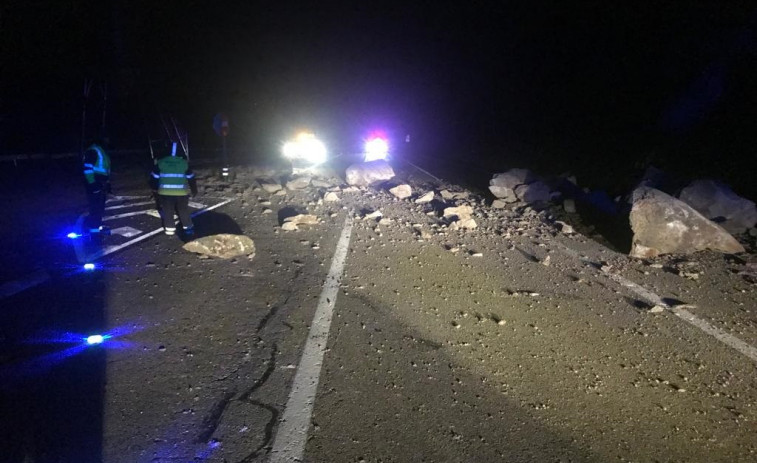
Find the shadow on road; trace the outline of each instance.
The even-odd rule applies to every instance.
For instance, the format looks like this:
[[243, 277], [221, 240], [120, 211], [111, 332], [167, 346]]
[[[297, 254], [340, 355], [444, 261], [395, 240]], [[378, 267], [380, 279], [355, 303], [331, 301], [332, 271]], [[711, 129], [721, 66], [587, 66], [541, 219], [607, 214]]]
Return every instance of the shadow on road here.
[[4, 239], [0, 249], [1, 283], [23, 281], [30, 272], [42, 273], [47, 277], [36, 281], [25, 290], [0, 296], [0, 462], [99, 462], [102, 458], [103, 404], [107, 342], [101, 345], [88, 345], [84, 339], [105, 329], [107, 274], [97, 270], [89, 272], [82, 269], [65, 234], [86, 205], [78, 160], [64, 160], [59, 162], [30, 162], [6, 169], [0, 194], [7, 215], [2, 228]]

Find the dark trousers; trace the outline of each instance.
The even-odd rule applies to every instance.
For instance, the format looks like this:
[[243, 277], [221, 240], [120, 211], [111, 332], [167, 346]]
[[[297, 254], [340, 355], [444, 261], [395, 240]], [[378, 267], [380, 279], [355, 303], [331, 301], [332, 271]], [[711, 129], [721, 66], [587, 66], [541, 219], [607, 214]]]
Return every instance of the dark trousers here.
[[158, 195], [161, 211], [161, 215], [164, 228], [169, 229], [175, 229], [174, 212], [178, 214], [180, 222], [185, 229], [193, 227], [189, 206], [189, 197], [186, 195], [180, 196]]
[[106, 193], [104, 189], [96, 191], [87, 190], [87, 196], [89, 207], [89, 214], [84, 223], [86, 229], [92, 229], [99, 228], [102, 224], [102, 219], [104, 211], [106, 199]]

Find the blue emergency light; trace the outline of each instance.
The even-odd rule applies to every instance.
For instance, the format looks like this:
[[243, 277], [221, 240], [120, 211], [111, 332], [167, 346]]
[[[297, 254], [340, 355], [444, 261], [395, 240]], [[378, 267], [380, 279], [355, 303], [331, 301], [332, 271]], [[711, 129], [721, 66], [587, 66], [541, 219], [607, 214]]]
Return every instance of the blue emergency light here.
[[99, 335], [94, 335], [88, 336], [85, 340], [88, 345], [95, 345], [103, 343], [109, 336], [105, 336], [101, 335], [97, 334]]
[[83, 235], [73, 232], [71, 232], [67, 234], [67, 237], [71, 239], [75, 239], [80, 237]]
[[84, 270], [89, 271], [91, 271], [95, 269], [95, 264], [93, 263], [85, 263], [83, 266]]

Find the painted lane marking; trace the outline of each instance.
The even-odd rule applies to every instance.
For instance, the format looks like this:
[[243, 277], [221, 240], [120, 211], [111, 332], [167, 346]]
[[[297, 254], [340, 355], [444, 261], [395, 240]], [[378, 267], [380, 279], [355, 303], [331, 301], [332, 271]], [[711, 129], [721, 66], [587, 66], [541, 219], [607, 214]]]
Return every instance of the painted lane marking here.
[[[163, 228], [161, 227], [138, 237], [119, 245], [108, 246], [88, 256], [87, 262], [92, 262], [105, 256], [137, 243], [163, 232]], [[197, 211], [191, 214], [192, 218], [198, 216], [204, 213], [220, 207], [234, 201], [234, 199], [226, 199], [226, 200], [205, 209]], [[77, 257], [80, 262], [86, 262], [82, 258], [78, 250], [77, 251]], [[82, 215], [77, 223], [78, 225], [82, 221], [84, 216]], [[75, 242], [75, 249], [77, 245]]]
[[343, 271], [352, 230], [352, 215], [348, 214], [332, 260], [332, 264], [326, 279], [293, 383], [292, 388], [273, 443], [269, 463], [285, 463], [302, 462], [315, 399], [334, 308]]
[[[145, 210], [129, 212], [110, 216], [103, 217], [102, 221], [108, 221], [128, 217], [142, 215], [147, 215], [160, 218], [159, 212], [155, 209], [148, 209], [150, 210]], [[202, 209], [206, 207], [206, 205], [201, 203], [193, 202], [189, 201], [189, 207], [197, 209]]]
[[145, 199], [150, 197], [148, 196], [112, 196], [106, 200], [106, 204], [109, 203], [126, 200], [141, 199]]
[[45, 270], [38, 270], [20, 279], [3, 283], [0, 287], [0, 300], [14, 295], [49, 280], [50, 276]]
[[120, 235], [128, 238], [139, 235], [142, 231], [129, 226], [125, 226], [123, 227], [115, 228], [110, 231], [111, 234]]
[[738, 338], [696, 316], [681, 306], [672, 306], [666, 303], [660, 296], [621, 276], [604, 271], [604, 274], [621, 285], [630, 289], [644, 299], [653, 304], [658, 305], [672, 312], [681, 319], [696, 327], [720, 341], [748, 357], [755, 362], [757, 362], [757, 349]]
[[[155, 212], [157, 215], [157, 211], [153, 209], [154, 210], [144, 210], [125, 213], [109, 216], [103, 217], [102, 221], [109, 221], [127, 217], [142, 215], [152, 215], [151, 212]], [[160, 216], [156, 215], [158, 217]]]
[[[627, 288], [652, 305], [657, 305], [666, 309], [673, 313], [679, 318], [698, 328], [705, 333], [711, 336], [748, 357], [753, 361], [757, 363], [757, 348], [732, 335], [721, 329], [716, 327], [686, 310], [684, 305], [671, 305], [666, 303], [664, 299], [655, 293], [619, 275], [612, 273], [605, 269], [599, 268], [600, 271], [606, 276], [617, 283]], [[592, 266], [597, 266], [566, 245], [558, 242], [559, 245], [569, 254]]]
[[124, 204], [113, 206], [106, 207], [105, 210], [111, 210], [120, 209], [139, 206], [146, 205], [155, 205], [154, 201], [144, 201], [142, 202], [132, 203], [128, 204]]

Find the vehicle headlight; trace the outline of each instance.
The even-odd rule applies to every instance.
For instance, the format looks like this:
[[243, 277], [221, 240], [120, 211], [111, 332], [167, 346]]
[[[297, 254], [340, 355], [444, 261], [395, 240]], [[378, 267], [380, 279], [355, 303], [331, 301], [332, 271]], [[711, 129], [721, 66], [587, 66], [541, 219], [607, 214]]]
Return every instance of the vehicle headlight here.
[[366, 141], [364, 149], [365, 151], [365, 160], [366, 162], [380, 159], [384, 160], [388, 157], [389, 148], [387, 140], [383, 138], [379, 137], [375, 137]]
[[311, 133], [300, 133], [295, 140], [285, 143], [282, 149], [282, 154], [290, 160], [300, 159], [313, 164], [319, 164], [325, 162], [327, 157], [327, 151], [325, 145]]

